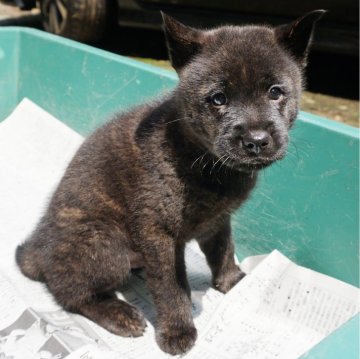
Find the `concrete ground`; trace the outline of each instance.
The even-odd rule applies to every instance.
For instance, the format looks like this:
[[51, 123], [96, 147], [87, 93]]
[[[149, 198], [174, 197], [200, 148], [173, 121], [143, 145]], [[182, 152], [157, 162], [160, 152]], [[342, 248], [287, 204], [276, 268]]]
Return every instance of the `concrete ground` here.
[[[316, 114], [357, 127], [359, 127], [359, 101], [317, 93], [305, 91], [302, 98], [301, 108], [302, 110]], [[36, 9], [29, 11], [22, 11], [17, 8], [12, 1], [0, 1], [0, 26], [12, 25], [13, 26], [28, 26], [41, 28], [40, 10]], [[145, 54], [135, 55], [137, 59], [161, 67], [170, 68], [168, 61], [161, 60], [157, 60], [150, 58], [151, 54], [147, 53]], [[114, 51], [118, 53], [127, 55], [129, 51], [120, 47], [111, 45], [110, 50]], [[97, 44], [98, 47], [109, 49], [108, 42], [108, 40], [104, 40], [104, 44]], [[359, 81], [355, 77], [353, 81]]]

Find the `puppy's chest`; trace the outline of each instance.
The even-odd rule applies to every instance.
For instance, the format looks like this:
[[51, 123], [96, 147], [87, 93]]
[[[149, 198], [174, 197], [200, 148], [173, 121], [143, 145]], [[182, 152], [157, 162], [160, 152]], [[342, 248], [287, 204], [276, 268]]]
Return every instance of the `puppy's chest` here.
[[182, 218], [184, 235], [192, 237], [196, 236], [204, 232], [208, 231], [210, 226], [216, 225], [217, 220], [220, 220], [224, 214], [230, 213], [240, 206], [246, 197], [247, 191], [244, 189], [238, 189], [237, 191], [224, 189], [218, 190], [213, 190], [198, 186], [194, 186], [187, 189], [184, 205], [183, 215]]

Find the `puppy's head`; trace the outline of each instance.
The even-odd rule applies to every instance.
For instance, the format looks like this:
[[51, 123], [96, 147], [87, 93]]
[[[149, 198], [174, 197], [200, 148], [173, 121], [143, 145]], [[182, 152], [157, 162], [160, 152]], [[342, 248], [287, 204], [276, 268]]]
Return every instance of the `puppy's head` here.
[[288, 142], [288, 132], [297, 116], [301, 91], [303, 84], [302, 75], [315, 23], [323, 14], [324, 10], [316, 10], [291, 23], [274, 28], [263, 26], [227, 26], [207, 31], [198, 30], [185, 26], [167, 15], [163, 14], [165, 32], [171, 61], [173, 66], [179, 74], [180, 82], [176, 92], [178, 104], [184, 124], [199, 144], [227, 165], [243, 170], [256, 170], [267, 166], [285, 155]]

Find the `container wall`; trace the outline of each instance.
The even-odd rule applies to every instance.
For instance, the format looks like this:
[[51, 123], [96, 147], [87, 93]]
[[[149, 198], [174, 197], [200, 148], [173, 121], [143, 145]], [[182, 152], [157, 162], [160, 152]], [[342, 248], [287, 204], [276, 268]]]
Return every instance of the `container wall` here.
[[156, 94], [164, 92], [175, 85], [176, 77], [172, 73], [154, 69], [150, 71], [147, 65], [137, 62], [68, 40], [40, 32], [27, 31], [21, 33], [21, 48], [19, 94], [19, 98], [28, 97], [49, 112], [84, 135], [90, 132], [116, 111], [123, 110], [152, 97]]
[[303, 355], [300, 359], [358, 359], [360, 350], [359, 339], [360, 317], [358, 314], [334, 332], [309, 352]]
[[7, 30], [5, 31], [1, 31], [0, 36], [0, 122], [9, 115], [18, 102], [17, 95], [18, 71], [18, 65], [20, 49], [19, 42], [19, 31], [15, 30]]

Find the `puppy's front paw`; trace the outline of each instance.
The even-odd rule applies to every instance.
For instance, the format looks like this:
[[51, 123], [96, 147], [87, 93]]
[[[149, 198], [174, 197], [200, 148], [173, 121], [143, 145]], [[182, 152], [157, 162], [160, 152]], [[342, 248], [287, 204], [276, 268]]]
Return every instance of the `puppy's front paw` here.
[[183, 354], [190, 350], [193, 346], [197, 338], [197, 331], [195, 327], [191, 326], [185, 327], [171, 327], [166, 329], [159, 329], [156, 335], [156, 339], [159, 346], [163, 351], [168, 353], [172, 355], [176, 355]]
[[226, 293], [242, 279], [246, 274], [240, 270], [240, 269], [237, 265], [236, 267], [229, 271], [224, 273], [214, 280], [214, 285], [215, 289], [223, 293]]

